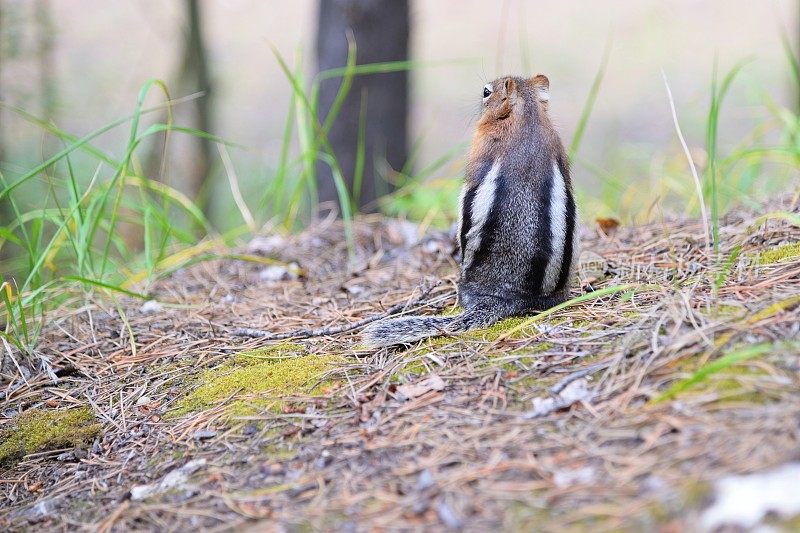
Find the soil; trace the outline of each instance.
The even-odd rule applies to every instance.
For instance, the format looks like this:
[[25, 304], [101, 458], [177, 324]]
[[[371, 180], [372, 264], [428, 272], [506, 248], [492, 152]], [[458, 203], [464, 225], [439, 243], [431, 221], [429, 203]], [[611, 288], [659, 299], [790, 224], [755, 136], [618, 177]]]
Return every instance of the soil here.
[[[88, 433], [82, 444], [30, 449], [0, 466], [0, 530], [241, 530], [245, 531], [442, 529], [489, 530], [694, 530], [713, 496], [713, 483], [725, 475], [760, 471], [800, 458], [800, 229], [785, 219], [758, 220], [758, 214], [739, 210], [722, 220], [720, 252], [707, 249], [700, 222], [679, 217], [640, 227], [601, 226], [583, 229], [580, 302], [534, 317], [510, 319], [491, 328], [395, 348], [372, 350], [361, 347], [358, 332], [277, 341], [234, 334], [240, 326], [278, 333], [351, 324], [407, 301], [413, 313], [454, 312], [457, 267], [451, 235], [376, 216], [361, 217], [354, 226], [356, 249], [349, 255], [341, 223], [329, 220], [293, 237], [263, 236], [236, 257], [196, 263], [146, 287], [157, 304], [99, 294], [54, 313], [37, 349], [57, 378], [18, 356], [19, 369], [5, 360], [0, 431], [13, 436], [24, 412], [91, 409], [102, 430]], [[770, 211], [799, 212], [789, 198], [775, 202]]]

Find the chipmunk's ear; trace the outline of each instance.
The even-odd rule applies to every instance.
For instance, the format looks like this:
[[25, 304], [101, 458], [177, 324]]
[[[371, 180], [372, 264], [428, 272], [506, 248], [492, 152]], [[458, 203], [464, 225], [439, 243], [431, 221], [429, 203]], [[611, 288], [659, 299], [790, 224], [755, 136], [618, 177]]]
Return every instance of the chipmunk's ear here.
[[539, 101], [545, 103], [549, 101], [549, 79], [545, 75], [539, 74], [530, 79], [530, 83], [534, 88]]
[[507, 78], [504, 83], [505, 96], [507, 97], [512, 95], [516, 89], [516, 83], [514, 79], [512, 78]]

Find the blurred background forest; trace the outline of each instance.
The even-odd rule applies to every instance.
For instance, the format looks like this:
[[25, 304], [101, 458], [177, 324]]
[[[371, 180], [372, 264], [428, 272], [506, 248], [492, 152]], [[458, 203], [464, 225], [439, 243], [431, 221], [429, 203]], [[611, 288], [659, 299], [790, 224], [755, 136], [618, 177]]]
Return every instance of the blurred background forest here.
[[673, 126], [662, 70], [669, 82], [681, 124], [710, 198], [721, 212], [736, 204], [757, 207], [760, 199], [798, 184], [800, 75], [797, 61], [800, 9], [796, 0], [757, 2], [745, 0], [605, 0], [600, 2], [351, 0], [276, 2], [249, 0], [138, 0], [111, 3], [86, 0], [0, 0], [0, 172], [1, 270], [20, 293], [37, 295], [58, 281], [126, 290], [209, 250], [196, 244], [206, 238], [227, 243], [254, 231], [294, 231], [313, 221], [317, 199], [349, 220], [359, 207], [442, 227], [453, 223], [463, 164], [485, 82], [504, 74], [547, 74], [551, 81], [551, 112], [572, 155], [582, 218], [615, 217], [626, 223], [650, 220], [669, 210], [698, 213], [697, 196]]

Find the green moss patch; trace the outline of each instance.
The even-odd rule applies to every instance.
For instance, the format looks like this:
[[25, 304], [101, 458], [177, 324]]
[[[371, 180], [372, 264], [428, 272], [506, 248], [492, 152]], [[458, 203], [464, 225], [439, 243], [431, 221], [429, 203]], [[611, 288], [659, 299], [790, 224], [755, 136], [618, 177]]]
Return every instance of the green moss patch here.
[[700, 313], [713, 318], [740, 318], [747, 314], [747, 310], [744, 306], [725, 303], [720, 303], [708, 310], [704, 307], [697, 309]]
[[237, 398], [228, 409], [228, 416], [244, 416], [268, 409], [279, 410], [284, 404], [282, 398], [294, 395], [312, 395], [321, 389], [320, 379], [344, 359], [340, 356], [328, 355], [324, 356], [300, 355], [296, 350], [305, 350], [302, 346], [285, 343], [271, 348], [237, 354], [232, 361], [202, 374], [199, 379], [199, 386], [180, 401], [170, 415], [179, 416], [217, 405], [233, 397], [249, 396], [248, 400]]
[[234, 365], [245, 366], [260, 364], [267, 362], [273, 362], [284, 359], [294, 358], [303, 355], [307, 353], [305, 347], [298, 343], [284, 342], [276, 345], [238, 353], [233, 356], [233, 361]]
[[800, 257], [800, 242], [796, 242], [776, 247], [759, 253], [758, 257], [761, 264], [768, 265]]
[[699, 384], [694, 388], [698, 392], [716, 392], [723, 400], [759, 404], [767, 403], [770, 399], [769, 395], [759, 391], [753, 384], [748, 382], [761, 376], [768, 377], [767, 373], [763, 369], [742, 364], [730, 367], [716, 375], [711, 376], [707, 381]]
[[[524, 323], [532, 317], [513, 317], [502, 320], [488, 327], [469, 331], [462, 335], [464, 338], [491, 341], [497, 340], [508, 331], [513, 329]], [[511, 338], [524, 338], [524, 329], [511, 336]]]
[[[754, 365], [748, 364], [748, 361], [742, 361], [709, 375], [686, 390], [680, 394], [705, 394], [714, 393], [720, 398], [714, 401], [736, 402], [762, 404], [769, 402], [772, 397], [767, 393], [768, 387], [755, 387], [759, 377], [768, 378], [770, 374], [763, 369]], [[674, 372], [679, 373], [685, 373], [691, 376], [701, 369], [694, 357], [677, 362], [674, 366]]]
[[79, 446], [86, 443], [101, 433], [101, 425], [97, 423], [93, 412], [88, 408], [78, 408], [64, 411], [60, 411], [37, 409], [31, 409], [19, 415], [14, 422], [12, 427], [0, 432], [0, 464], [12, 463], [28, 454], [69, 447]]

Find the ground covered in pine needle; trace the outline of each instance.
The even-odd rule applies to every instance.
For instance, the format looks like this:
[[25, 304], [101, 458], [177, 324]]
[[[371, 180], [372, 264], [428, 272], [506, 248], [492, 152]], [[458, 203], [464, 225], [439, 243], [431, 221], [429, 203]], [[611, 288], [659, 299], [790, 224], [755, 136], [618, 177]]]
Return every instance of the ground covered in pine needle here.
[[[354, 224], [355, 254], [349, 258], [341, 223], [329, 220], [296, 237], [259, 237], [233, 258], [200, 263], [178, 271], [151, 287], [152, 302], [97, 297], [53, 315], [37, 349], [53, 371], [49, 376], [37, 363], [3, 355], [0, 425], [0, 530], [196, 530], [419, 529], [654, 530], [711, 529], [726, 523], [710, 511], [718, 500], [717, 482], [727, 476], [773, 471], [800, 459], [800, 233], [797, 204], [790, 197], [759, 213], [739, 211], [722, 220], [719, 252], [709, 251], [698, 220], [670, 219], [639, 227], [619, 227], [607, 220], [582, 232], [581, 288], [574, 288], [575, 303], [534, 317], [510, 319], [488, 329], [392, 349], [364, 350], [356, 331], [317, 337], [276, 340], [238, 336], [240, 326], [280, 333], [345, 325], [395, 309], [431, 314], [454, 312], [457, 265], [450, 236], [401, 222], [366, 216]], [[757, 518], [789, 529], [799, 518], [774, 512]]]

